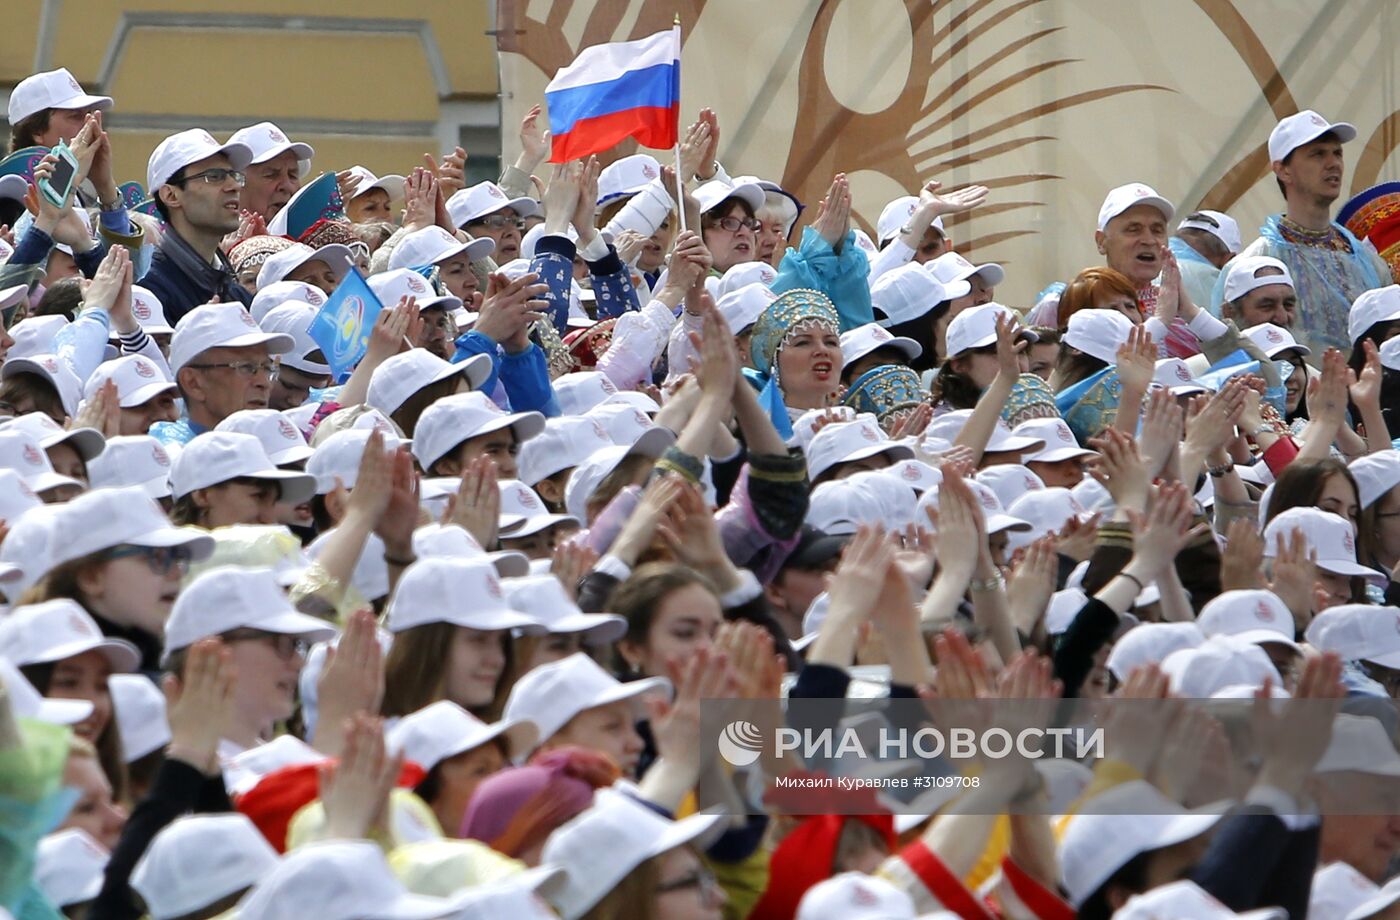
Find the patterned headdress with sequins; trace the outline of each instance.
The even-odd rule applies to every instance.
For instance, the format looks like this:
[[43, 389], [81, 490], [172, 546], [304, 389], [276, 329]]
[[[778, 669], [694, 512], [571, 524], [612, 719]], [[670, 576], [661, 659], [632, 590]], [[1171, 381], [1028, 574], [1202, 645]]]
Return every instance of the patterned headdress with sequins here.
[[842, 402], [860, 412], [874, 414], [882, 428], [888, 432], [897, 421], [929, 398], [918, 374], [906, 365], [882, 365], [865, 372], [851, 384]]
[[1392, 181], [1373, 186], [1357, 194], [1340, 209], [1335, 219], [1356, 236], [1370, 241], [1390, 267], [1392, 276], [1400, 278], [1400, 182]]
[[1020, 375], [1014, 384], [1001, 414], [1006, 423], [1013, 428], [1022, 422], [1033, 419], [1060, 417], [1056, 406], [1055, 393], [1041, 377], [1033, 374], [1026, 373]]
[[829, 298], [820, 291], [808, 289], [795, 289], [784, 292], [765, 308], [754, 324], [750, 341], [750, 349], [755, 368], [765, 375], [771, 375], [776, 367], [778, 353], [789, 338], [798, 333], [817, 328], [837, 333], [841, 330], [839, 314]]

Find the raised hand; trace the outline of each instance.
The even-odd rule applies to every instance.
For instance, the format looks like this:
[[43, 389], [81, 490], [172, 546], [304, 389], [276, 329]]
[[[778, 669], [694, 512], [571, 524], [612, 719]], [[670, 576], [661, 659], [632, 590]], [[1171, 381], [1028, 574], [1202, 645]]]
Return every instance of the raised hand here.
[[666, 287], [675, 289], [683, 295], [697, 286], [708, 274], [713, 263], [712, 255], [704, 243], [702, 238], [696, 231], [686, 230], [678, 235], [668, 265]]
[[657, 532], [682, 563], [706, 574], [725, 593], [739, 585], [739, 575], [725, 549], [716, 518], [707, 506], [699, 489], [688, 482], [682, 482], [666, 515], [657, 525]]
[[207, 775], [216, 775], [219, 770], [217, 751], [220, 740], [228, 734], [234, 717], [233, 692], [237, 679], [230, 652], [219, 638], [207, 638], [190, 645], [181, 674], [167, 674], [163, 681], [171, 740], [166, 756], [187, 763]]
[[444, 155], [440, 165], [431, 154], [424, 153], [425, 166], [436, 176], [443, 199], [448, 198], [457, 191], [465, 187], [465, 167], [468, 157], [464, 149], [458, 145], [452, 153]]
[[1334, 720], [1346, 692], [1341, 680], [1342, 662], [1335, 652], [1325, 652], [1305, 660], [1292, 705], [1285, 711], [1276, 709], [1271, 698], [1271, 681], [1267, 680], [1256, 693], [1251, 720], [1252, 733], [1264, 762], [1257, 780], [1257, 784], [1271, 786], [1297, 798], [1303, 791], [1305, 784], [1330, 744]]
[[101, 432], [107, 439], [120, 435], [121, 412], [118, 391], [115, 381], [109, 379], [97, 390], [92, 399], [86, 400], [76, 416], [71, 420], [70, 429], [91, 428]]
[[680, 143], [680, 157], [683, 181], [687, 183], [694, 179], [700, 170], [712, 164], [713, 156], [708, 164], [705, 159], [710, 148], [711, 126], [703, 117], [690, 125]]
[[[1264, 540], [1251, 521], [1244, 518], [1238, 518], [1231, 521], [1226, 532], [1227, 541], [1221, 555], [1220, 576], [1222, 591], [1265, 588], [1263, 575]], [[1311, 579], [1306, 588], [1311, 589]]]
[[376, 633], [374, 614], [369, 610], [360, 610], [352, 613], [338, 642], [327, 646], [325, 661], [317, 682], [317, 697], [320, 702], [320, 711], [314, 739], [315, 748], [330, 757], [339, 756], [345, 743], [345, 729], [355, 714], [361, 712], [378, 712], [384, 689], [383, 654]]
[[1058, 553], [1056, 536], [1048, 535], [1033, 542], [1028, 546], [1007, 580], [1006, 590], [1008, 607], [1013, 621], [1019, 630], [1030, 635], [1046, 611], [1051, 597], [1055, 590], [1058, 572]]
[[1368, 339], [1361, 342], [1365, 356], [1365, 363], [1360, 373], [1348, 388], [1351, 399], [1358, 407], [1373, 408], [1378, 412], [1380, 407], [1381, 383], [1383, 374], [1379, 351], [1375, 343]]
[[538, 320], [546, 319], [547, 302], [538, 298], [548, 291], [548, 285], [539, 283], [539, 274], [528, 272], [513, 280], [502, 274], [494, 273], [488, 278], [487, 289], [473, 330], [505, 346], [509, 349], [527, 334], [530, 324]]
[[989, 187], [978, 185], [970, 185], [954, 191], [940, 193], [942, 182], [930, 181], [922, 189], [919, 196], [920, 205], [928, 207], [934, 217], [946, 214], [958, 213], [970, 210], [979, 206], [985, 202], [989, 193]]
[[572, 221], [579, 202], [579, 198], [584, 180], [585, 162], [576, 160], [555, 164], [543, 201], [546, 231], [552, 233], [564, 233]]
[[972, 576], [987, 538], [985, 520], [981, 507], [961, 473], [952, 464], [944, 464], [941, 470], [943, 477], [938, 491], [938, 510], [928, 507], [928, 514], [937, 534], [938, 562], [943, 572], [966, 583]]
[[637, 506], [621, 529], [608, 553], [629, 565], [635, 565], [636, 561], [651, 544], [659, 526], [682, 489], [683, 482], [676, 476], [664, 476], [653, 479], [646, 487]]
[[417, 167], [405, 178], [405, 194], [403, 224], [405, 230], [412, 232], [432, 226], [437, 223], [437, 201], [439, 193], [439, 182], [433, 172], [423, 167]]
[[996, 317], [996, 354], [998, 366], [997, 377], [1003, 381], [1014, 382], [1021, 374], [1020, 356], [1030, 346], [1027, 340], [1017, 340], [1019, 325], [1016, 319], [1008, 314], [1002, 313]]
[[597, 235], [596, 218], [598, 191], [598, 180], [601, 169], [597, 156], [590, 156], [583, 166], [580, 174], [577, 198], [571, 220], [578, 237], [578, 247], [584, 247], [590, 244]]
[[412, 456], [406, 448], [401, 447], [389, 454], [392, 462], [387, 501], [380, 515], [374, 531], [384, 543], [386, 555], [398, 558], [406, 558], [412, 555], [412, 534], [420, 522], [420, 477], [415, 469]]
[[[131, 270], [130, 256], [125, 246], [111, 246], [98, 267], [84, 294], [83, 303], [84, 309], [92, 308], [110, 312], [117, 301], [123, 285]], [[127, 307], [129, 311], [129, 286]]]
[[636, 259], [644, 250], [649, 238], [643, 236], [635, 230], [626, 229], [618, 233], [614, 240], [614, 245], [620, 260], [629, 265], [634, 264]]
[[450, 498], [442, 523], [460, 526], [473, 536], [483, 548], [490, 550], [495, 547], [500, 516], [500, 497], [496, 464], [490, 457], [483, 455], [473, 459], [462, 474], [458, 492]]
[[1134, 326], [1130, 331], [1127, 341], [1119, 347], [1116, 356], [1116, 372], [1125, 389], [1130, 389], [1139, 394], [1145, 394], [1152, 381], [1156, 369], [1157, 351], [1149, 331], [1142, 326]]
[[576, 600], [581, 579], [592, 569], [598, 558], [598, 554], [581, 540], [571, 539], [558, 544], [553, 552], [550, 571], [561, 583], [570, 598]]
[[1303, 634], [1311, 622], [1314, 605], [1313, 591], [1318, 580], [1317, 551], [1310, 546], [1301, 528], [1294, 528], [1288, 535], [1276, 534], [1276, 550], [1272, 570], [1273, 579], [1267, 587], [1282, 600], [1292, 613], [1296, 633]]
[[521, 123], [519, 134], [521, 153], [515, 165], [527, 174], [533, 173], [549, 154], [551, 137], [550, 131], [539, 124], [542, 109], [539, 104], [535, 104], [528, 110]]
[[1169, 483], [1161, 486], [1149, 512], [1143, 514], [1129, 510], [1128, 515], [1133, 532], [1133, 559], [1155, 574], [1171, 563], [1176, 557], [1194, 538], [1210, 530], [1206, 523], [1192, 527], [1193, 505], [1191, 494], [1182, 483]]
[[1146, 510], [1151, 480], [1138, 451], [1137, 442], [1128, 435], [1115, 428], [1106, 428], [1099, 438], [1091, 438], [1089, 444], [1101, 453], [1088, 473], [1106, 488], [1118, 507], [1125, 510], [1131, 508], [1140, 512]]
[[1183, 436], [1185, 420], [1185, 412], [1166, 387], [1152, 391], [1147, 397], [1141, 430], [1138, 439], [1141, 457], [1150, 478], [1155, 478], [1163, 473], [1176, 453]]
[[320, 799], [325, 811], [327, 836], [332, 839], [361, 839], [384, 827], [388, 814], [390, 795], [402, 770], [403, 753], [390, 757], [385, 749], [383, 720], [361, 712], [348, 721], [344, 729], [345, 741], [339, 762], [327, 762], [319, 766]]
[[844, 173], [838, 173], [833, 180], [826, 196], [822, 201], [822, 207], [812, 226], [830, 247], [839, 254], [845, 239], [850, 230], [850, 219], [852, 204], [851, 194], [848, 180]]

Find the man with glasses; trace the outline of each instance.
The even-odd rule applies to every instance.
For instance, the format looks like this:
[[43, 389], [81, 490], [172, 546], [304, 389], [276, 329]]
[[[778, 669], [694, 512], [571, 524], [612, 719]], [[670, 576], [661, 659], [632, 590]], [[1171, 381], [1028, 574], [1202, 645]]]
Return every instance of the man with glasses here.
[[185, 416], [175, 422], [161, 422], [151, 428], [150, 433], [163, 442], [185, 444], [199, 434], [214, 428], [222, 420], [238, 410], [269, 408], [273, 381], [278, 376], [279, 364], [278, 356], [296, 347], [292, 334], [262, 331], [240, 303], [213, 303], [200, 306], [188, 312], [176, 325], [171, 345], [170, 365], [185, 406]]
[[240, 218], [240, 194], [246, 180], [243, 171], [252, 160], [253, 151], [240, 141], [221, 145], [203, 129], [192, 129], [168, 137], [153, 151], [148, 164], [148, 186], [167, 228], [152, 259], [151, 268], [140, 282], [164, 304], [169, 320], [177, 321], [196, 307], [217, 298], [227, 303], [250, 304], [252, 295], [239, 284], [221, 244], [226, 235], [238, 229]]
[[495, 241], [494, 260], [502, 265], [520, 257], [520, 244], [526, 228], [524, 219], [539, 213], [540, 203], [529, 197], [511, 198], [495, 183], [487, 181], [457, 192], [447, 201], [447, 208], [454, 226], [467, 231], [473, 238], [487, 237]]

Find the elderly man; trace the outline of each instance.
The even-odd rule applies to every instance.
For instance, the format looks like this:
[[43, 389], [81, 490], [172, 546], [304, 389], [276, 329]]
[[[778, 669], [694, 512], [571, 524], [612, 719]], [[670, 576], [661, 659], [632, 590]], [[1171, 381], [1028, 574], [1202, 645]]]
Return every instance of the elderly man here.
[[263, 331], [240, 303], [210, 303], [191, 309], [176, 325], [170, 351], [170, 365], [185, 406], [185, 416], [177, 421], [156, 424], [149, 432], [163, 442], [185, 444], [238, 410], [267, 408], [270, 403], [272, 384], [280, 366], [276, 356], [295, 348], [294, 337], [285, 333]]
[[1194, 304], [1207, 307], [1211, 301], [1211, 292], [1222, 267], [1241, 250], [1242, 244], [1238, 223], [1226, 213], [1212, 210], [1200, 210], [1190, 214], [1178, 224], [1177, 231], [1168, 242], [1169, 248], [1177, 260], [1181, 270], [1183, 285]]
[[[1356, 137], [1356, 129], [1348, 123], [1332, 123], [1314, 111], [1306, 110], [1281, 120], [1269, 135], [1268, 148], [1271, 167], [1285, 202], [1285, 212], [1268, 217], [1257, 239], [1245, 248], [1236, 259], [1263, 255], [1280, 260], [1287, 268], [1297, 294], [1299, 308], [1293, 331], [1298, 340], [1318, 353], [1329, 346], [1350, 350], [1347, 322], [1351, 305], [1362, 292], [1391, 284], [1391, 272], [1370, 242], [1361, 240], [1331, 218], [1331, 210], [1341, 192], [1344, 169], [1343, 144]], [[1212, 306], [1223, 303], [1226, 268], [1213, 291]]]
[[254, 152], [242, 143], [219, 144], [206, 130], [192, 129], [166, 138], [153, 152], [148, 164], [147, 180], [157, 208], [168, 226], [141, 283], [164, 304], [169, 319], [177, 321], [193, 309], [214, 299], [247, 305], [253, 297], [239, 282], [221, 245], [226, 234], [237, 229], [240, 221], [239, 196]]
[[246, 170], [246, 178], [239, 197], [240, 208], [258, 215], [266, 222], [270, 222], [300, 188], [302, 178], [309, 170], [314, 149], [305, 143], [293, 142], [272, 122], [263, 122], [240, 129], [230, 139], [230, 143], [242, 143], [252, 151], [252, 158]]
[[1237, 258], [1230, 265], [1224, 282], [1221, 315], [1226, 319], [1234, 320], [1240, 328], [1249, 328], [1268, 322], [1292, 331], [1297, 314], [1298, 300], [1293, 281], [1285, 265], [1279, 260], [1265, 256]]

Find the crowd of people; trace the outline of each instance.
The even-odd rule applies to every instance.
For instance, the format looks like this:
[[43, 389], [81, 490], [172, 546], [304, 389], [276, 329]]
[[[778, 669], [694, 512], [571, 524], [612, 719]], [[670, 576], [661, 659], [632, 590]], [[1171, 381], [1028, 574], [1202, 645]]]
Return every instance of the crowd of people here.
[[[1102, 263], [1020, 283], [1043, 290], [1033, 304], [998, 301], [1008, 270], [958, 246], [956, 231], [993, 193], [931, 183], [891, 202], [859, 201], [875, 232], [862, 232], [844, 174], [814, 203], [719, 159], [721, 123], [709, 109], [682, 133], [675, 167], [647, 153], [552, 164], [538, 106], [519, 124], [520, 156], [496, 180], [467, 185], [461, 148], [380, 177], [357, 164], [328, 162], [266, 121], [221, 140], [196, 127], [162, 140], [141, 177], [116, 176], [105, 117], [115, 106], [60, 70], [28, 76], [9, 96], [10, 152], [0, 171], [0, 886], [0, 917], [483, 918], [814, 920], [946, 918], [1400, 918], [1400, 721], [1388, 703], [1400, 690], [1400, 403], [1400, 183], [1374, 187], [1339, 206], [1353, 126], [1306, 111], [1281, 119], [1266, 141], [1282, 211], [1268, 217], [1182, 209], [1139, 180], [1106, 191], [1096, 226], [1057, 228], [1095, 242]], [[980, 780], [941, 797], [844, 801], [775, 794], [775, 778], [836, 767], [769, 756], [737, 768], [700, 731], [705, 701], [843, 700], [938, 701], [1094, 699], [1111, 730], [1101, 758], [925, 764]], [[1231, 785], [1208, 769], [1222, 728], [1191, 705], [1160, 721], [1128, 717], [1137, 701], [1251, 699], [1252, 756]], [[382, 305], [357, 362], [339, 369], [316, 318], [357, 273]], [[62, 201], [46, 194], [72, 156], [77, 188]], [[1362, 786], [1384, 807], [1353, 807]]]

